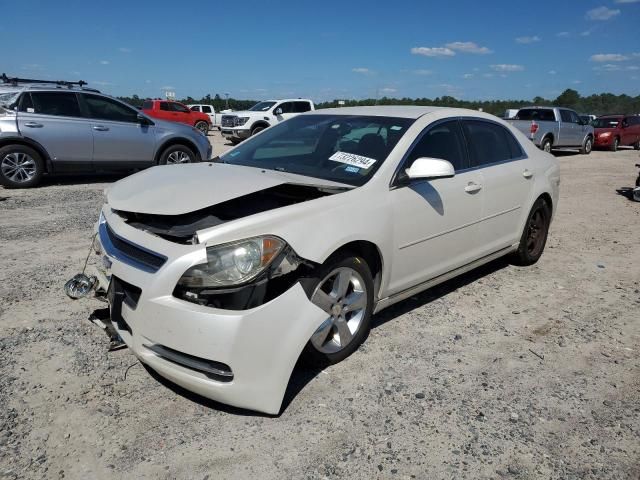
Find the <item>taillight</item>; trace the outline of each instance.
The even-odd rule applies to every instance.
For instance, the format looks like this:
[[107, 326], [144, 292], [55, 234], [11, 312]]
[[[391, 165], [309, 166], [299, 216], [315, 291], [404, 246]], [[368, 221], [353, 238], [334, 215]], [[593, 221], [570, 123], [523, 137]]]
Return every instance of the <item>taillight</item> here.
[[534, 121], [532, 121], [530, 128], [530, 133], [532, 137], [536, 134], [539, 128], [539, 125]]

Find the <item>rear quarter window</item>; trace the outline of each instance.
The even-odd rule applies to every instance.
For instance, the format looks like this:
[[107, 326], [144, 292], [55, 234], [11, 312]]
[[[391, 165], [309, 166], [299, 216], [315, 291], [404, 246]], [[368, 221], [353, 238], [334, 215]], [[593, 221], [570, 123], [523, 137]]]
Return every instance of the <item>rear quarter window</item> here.
[[143, 110], [149, 110], [153, 109], [153, 101], [144, 101], [142, 107]]
[[518, 120], [524, 120], [547, 121], [555, 121], [555, 116], [552, 109], [534, 109], [530, 108], [528, 109], [523, 109], [519, 110], [515, 118]]

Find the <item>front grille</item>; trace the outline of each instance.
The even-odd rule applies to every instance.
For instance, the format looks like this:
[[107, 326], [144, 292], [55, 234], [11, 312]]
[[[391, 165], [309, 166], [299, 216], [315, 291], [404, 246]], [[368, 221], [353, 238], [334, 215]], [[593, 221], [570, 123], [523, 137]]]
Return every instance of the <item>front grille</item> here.
[[99, 225], [99, 237], [106, 254], [132, 266], [151, 273], [155, 272], [163, 266], [167, 259], [166, 257], [143, 248], [123, 239], [113, 232], [107, 223], [104, 222]]
[[233, 127], [234, 125], [234, 121], [236, 117], [235, 115], [223, 115], [221, 121], [221, 126], [224, 127]]
[[215, 380], [223, 382], [229, 382], [233, 380], [233, 374], [229, 366], [223, 363], [197, 357], [192, 355], [186, 354], [159, 344], [145, 344], [143, 346], [165, 360], [202, 373]]

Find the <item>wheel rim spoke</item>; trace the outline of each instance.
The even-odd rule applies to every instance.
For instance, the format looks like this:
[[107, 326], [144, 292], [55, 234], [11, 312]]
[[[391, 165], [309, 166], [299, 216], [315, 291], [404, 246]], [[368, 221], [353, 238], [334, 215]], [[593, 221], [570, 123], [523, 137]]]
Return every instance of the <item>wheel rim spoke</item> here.
[[350, 285], [351, 278], [351, 274], [349, 270], [345, 269], [339, 271], [334, 283], [334, 290], [338, 298], [344, 298], [346, 295]]
[[349, 307], [349, 311], [356, 312], [366, 307], [366, 297], [364, 292], [355, 291], [348, 295], [345, 299], [345, 305]]
[[331, 309], [336, 299], [331, 296], [319, 288], [314, 294], [312, 298], [312, 303], [313, 303], [327, 313], [331, 315]]
[[353, 339], [353, 335], [348, 325], [346, 320], [343, 318], [338, 318], [335, 324], [338, 331], [339, 341], [340, 346], [343, 347], [347, 345]]
[[329, 335], [333, 329], [333, 323], [332, 318], [327, 318], [318, 328], [312, 336], [311, 341], [316, 347], [316, 348], [321, 349], [325, 344]]

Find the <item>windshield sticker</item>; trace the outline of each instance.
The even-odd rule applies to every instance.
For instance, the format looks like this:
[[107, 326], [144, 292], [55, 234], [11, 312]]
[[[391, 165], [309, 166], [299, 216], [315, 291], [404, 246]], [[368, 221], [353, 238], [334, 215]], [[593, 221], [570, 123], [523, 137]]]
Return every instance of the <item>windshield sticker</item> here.
[[348, 166], [345, 168], [345, 172], [354, 173], [358, 173], [360, 170], [360, 168], [352, 166]]
[[242, 152], [238, 151], [232, 151], [234, 152], [230, 152], [229, 155], [230, 157], [234, 157], [240, 154]]
[[390, 129], [394, 131], [397, 131], [402, 129], [402, 127], [400, 126], [391, 126]]
[[361, 168], [368, 169], [377, 162], [375, 159], [355, 154], [338, 151], [328, 158], [330, 160]]

